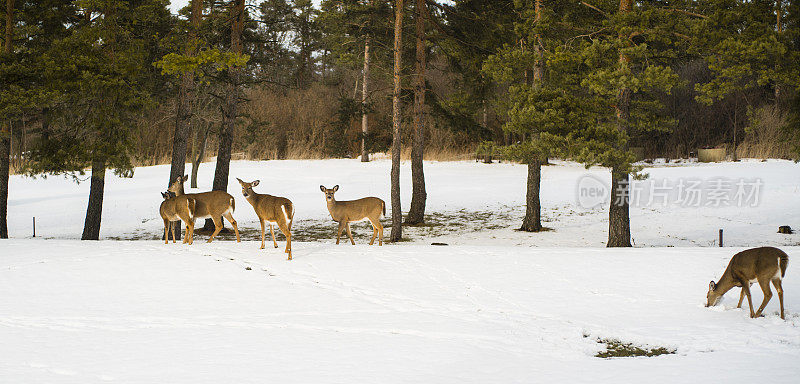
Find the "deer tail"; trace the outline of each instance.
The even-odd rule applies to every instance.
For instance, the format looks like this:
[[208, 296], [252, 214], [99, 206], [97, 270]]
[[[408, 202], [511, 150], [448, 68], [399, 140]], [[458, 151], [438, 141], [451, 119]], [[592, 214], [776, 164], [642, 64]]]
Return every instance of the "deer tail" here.
[[235, 210], [235, 201], [233, 197], [230, 198], [231, 213], [233, 213]]
[[386, 215], [386, 206], [385, 201], [381, 200], [382, 206], [382, 210], [384, 218]]
[[788, 257], [789, 256], [784, 253], [779, 256], [779, 259], [780, 257], [779, 263], [781, 271], [781, 277], [783, 278], [785, 275], [786, 270], [788, 266]]
[[[285, 203], [281, 205], [281, 209], [284, 215], [287, 226], [290, 230], [293, 220], [294, 212], [294, 208], [293, 204], [289, 203]], [[287, 204], [291, 214], [292, 215], [287, 215]]]
[[189, 213], [189, 217], [192, 221], [194, 218], [195, 211], [196, 205], [196, 200], [191, 198], [190, 198], [188, 199], [187, 200], [187, 206]]

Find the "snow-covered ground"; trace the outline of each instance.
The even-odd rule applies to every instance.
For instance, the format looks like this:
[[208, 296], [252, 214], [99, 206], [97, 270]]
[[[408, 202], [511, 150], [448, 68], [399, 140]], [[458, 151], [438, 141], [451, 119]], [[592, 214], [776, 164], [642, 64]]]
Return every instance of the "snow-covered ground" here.
[[[76, 184], [62, 178], [34, 179], [12, 177], [9, 210], [11, 239], [0, 242], [0, 383], [265, 383], [368, 383], [691, 382], [711, 381], [788, 383], [796, 381], [800, 370], [800, 284], [798, 235], [776, 234], [779, 224], [800, 228], [800, 165], [783, 161], [671, 165], [662, 164], [646, 170], [651, 184], [674, 187], [665, 207], [658, 200], [631, 208], [634, 249], [605, 249], [607, 207], [580, 196], [582, 188], [599, 188], [609, 172], [561, 162], [543, 169], [542, 202], [547, 232], [532, 234], [515, 231], [524, 212], [525, 168], [516, 164], [426, 163], [430, 227], [406, 228], [412, 241], [378, 247], [364, 244], [370, 231], [360, 226], [357, 246], [332, 244], [332, 227], [319, 186], [340, 184], [339, 200], [372, 195], [388, 200], [388, 161], [363, 164], [353, 160], [234, 162], [230, 192], [237, 198], [236, 220], [249, 232], [242, 244], [223, 239], [208, 245], [200, 235], [194, 245], [164, 244], [156, 240], [79, 242], [89, 183]], [[731, 290], [718, 308], [703, 307], [708, 281], [720, 277], [730, 257], [742, 248], [765, 244], [780, 245], [791, 257], [784, 283], [786, 320], [780, 320], [776, 294], [760, 319], [750, 319], [746, 310], [735, 309], [739, 289]], [[138, 168], [133, 179], [107, 178], [102, 238], [154, 238], [160, 234], [159, 191], [166, 189], [167, 166]], [[290, 197], [298, 207], [294, 235], [302, 240], [293, 245], [295, 261], [287, 262], [282, 248], [259, 250], [252, 231], [257, 225], [252, 209], [240, 195], [234, 177], [263, 181], [255, 190]], [[597, 340], [616, 340], [645, 348], [663, 347], [676, 353], [654, 357], [602, 359], [594, 356], [606, 348]], [[758, 201], [714, 204], [714, 179], [734, 185], [740, 181], [759, 186]], [[702, 207], [690, 202], [678, 203], [680, 181], [702, 181]], [[205, 163], [200, 184], [208, 186], [214, 167]], [[725, 229], [725, 249], [715, 246], [719, 227]], [[31, 216], [37, 217], [37, 238], [30, 239]], [[403, 190], [409, 191], [408, 170], [404, 167]], [[763, 295], [753, 286], [756, 307]], [[406, 208], [411, 196], [402, 195]]]
[[[142, 241], [11, 240], [3, 243], [0, 271], [0, 383], [86, 383], [106, 381], [124, 383], [383, 383], [678, 382], [795, 382], [800, 371], [800, 267], [790, 264], [784, 284], [788, 320], [777, 317], [777, 296], [768, 304], [766, 318], [750, 319], [746, 311], [735, 309], [738, 290], [730, 291], [719, 308], [703, 308], [708, 280], [718, 278], [735, 248], [645, 248], [616, 250], [581, 248], [538, 248], [495, 246], [431, 246], [406, 244], [378, 247], [309, 243], [296, 246], [295, 261], [285, 262], [282, 249], [257, 250], [257, 243], [197, 243], [191, 247]], [[602, 359], [592, 356], [603, 349], [596, 339], [609, 338], [644, 346], [661, 346], [677, 350], [674, 356]], [[800, 247], [786, 248], [791, 258], [800, 258]]]

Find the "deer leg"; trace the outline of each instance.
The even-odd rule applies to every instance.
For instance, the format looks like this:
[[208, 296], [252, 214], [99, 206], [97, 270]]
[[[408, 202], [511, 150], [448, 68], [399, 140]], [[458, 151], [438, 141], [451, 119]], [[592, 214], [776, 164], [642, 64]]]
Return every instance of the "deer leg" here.
[[375, 224], [371, 218], [370, 221], [371, 225], [372, 223], [373, 231], [373, 235], [369, 243], [369, 245], [373, 245], [374, 243], [374, 241], [377, 236], [377, 228], [375, 225]]
[[351, 228], [350, 227], [349, 222], [346, 222], [346, 224], [347, 234], [353, 246], [355, 243], [352, 236], [351, 232]]
[[274, 244], [274, 248], [278, 248], [278, 246], [275, 237], [273, 227], [271, 222], [269, 225], [269, 227], [270, 231], [272, 240]]
[[763, 281], [759, 280], [759, 284], [761, 287], [764, 294], [764, 297], [761, 305], [757, 311], [754, 317], [761, 317], [763, 309], [764, 309], [772, 297], [772, 293], [769, 284], [769, 280]]
[[737, 308], [741, 308], [741, 305], [743, 301], [745, 294], [744, 295], [744, 290], [743, 288], [740, 292], [740, 297], [737, 306]]
[[374, 224], [376, 224], [378, 229], [379, 235], [378, 240], [379, 238], [379, 246], [382, 246], [383, 234], [383, 227], [381, 223], [379, 217]]
[[259, 219], [261, 227], [261, 244], [260, 249], [264, 249], [265, 247], [265, 224], [263, 219]]
[[336, 243], [338, 246], [340, 239], [341, 233], [344, 228], [344, 221], [340, 221], [339, 223], [339, 227], [338, 227]]
[[207, 242], [211, 243], [215, 237], [222, 229], [223, 228], [222, 223], [222, 218], [220, 217], [212, 216], [212, 221], [214, 222], [215, 226], [215, 230], [210, 237]]
[[741, 286], [742, 284], [742, 289], [745, 293], [746, 297], [747, 297], [750, 311], [750, 316], [751, 318], [755, 317], [755, 313], [753, 309], [751, 294], [749, 289], [749, 285], [748, 281], [740, 280]]
[[[195, 224], [194, 218], [189, 221], [190, 225], [190, 232], [191, 233], [187, 234], [188, 242], [189, 245], [193, 244], [193, 236]], [[188, 222], [187, 225], [189, 225]]]
[[189, 244], [191, 244], [191, 235], [193, 230], [192, 226], [191, 221], [190, 221], [186, 223], [186, 235], [184, 238], [184, 243]]
[[780, 279], [773, 279], [772, 282], [776, 289], [779, 299], [780, 302], [781, 318], [785, 320], [784, 312], [783, 295], [783, 291], [781, 281]]
[[225, 215], [224, 213], [224, 218], [228, 220], [231, 225], [233, 226], [236, 236], [237, 242], [240, 242], [240, 235], [238, 229], [237, 223], [234, 219], [231, 213], [226, 213]]
[[[170, 222], [170, 230], [172, 233], [172, 237], [173, 243], [177, 243], [176, 242], [175, 225], [174, 222]], [[178, 228], [180, 228], [179, 226]]]
[[278, 222], [278, 226], [280, 230], [284, 235], [286, 238], [286, 244], [285, 253], [288, 253], [288, 259], [286, 260], [292, 260], [291, 245], [291, 234], [289, 229], [286, 223], [284, 222], [285, 223]]
[[165, 244], [168, 244], [169, 232], [169, 221], [166, 219], [164, 219], [164, 236]]

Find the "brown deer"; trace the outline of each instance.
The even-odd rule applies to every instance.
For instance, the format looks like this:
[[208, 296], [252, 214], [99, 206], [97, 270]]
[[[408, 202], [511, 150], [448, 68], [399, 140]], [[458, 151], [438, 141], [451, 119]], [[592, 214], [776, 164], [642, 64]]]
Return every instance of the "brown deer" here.
[[[718, 282], [710, 281], [706, 307], [716, 305], [727, 291], [734, 287], [741, 287], [740, 298], [736, 308], [740, 308], [745, 294], [748, 300], [751, 318], [760, 317], [764, 308], [772, 297], [772, 293], [769, 285], [771, 281], [777, 291], [780, 302], [781, 318], [785, 319], [784, 311], [782, 281], [788, 265], [788, 255], [779, 249], [772, 247], [760, 247], [746, 250], [738, 253], [733, 256], [721, 278]], [[758, 281], [764, 294], [764, 299], [758, 310], [754, 312], [750, 290], [751, 283]]]
[[272, 224], [275, 223], [286, 238], [286, 244], [285, 253], [288, 253], [288, 260], [292, 260], [291, 245], [291, 229], [294, 213], [293, 203], [287, 198], [255, 193], [252, 188], [259, 184], [259, 180], [248, 183], [237, 178], [242, 188], [242, 194], [245, 198], [253, 207], [259, 219], [261, 226], [261, 249], [265, 249], [265, 221], [269, 222], [269, 228], [275, 248], [278, 248]]
[[241, 242], [237, 224], [232, 215], [235, 209], [235, 202], [233, 197], [225, 191], [216, 190], [207, 192], [186, 194], [184, 191], [184, 184], [188, 179], [188, 175], [183, 175], [171, 183], [168, 190], [176, 195], [175, 199], [195, 199], [195, 206], [194, 219], [198, 219], [211, 218], [215, 225], [215, 230], [207, 242], [212, 242], [216, 235], [220, 232], [223, 227], [222, 217], [228, 220], [233, 227], [236, 235], [237, 242]]
[[[183, 239], [182, 243], [187, 243], [191, 245], [193, 241], [194, 219], [195, 208], [196, 204], [195, 199], [189, 198], [181, 199], [177, 199], [168, 192], [162, 192], [163, 201], [160, 206], [159, 212], [164, 222], [165, 230], [165, 244], [168, 244], [168, 233], [172, 232], [173, 243], [177, 242], [174, 225], [174, 221], [182, 220], [186, 225], [186, 235]], [[180, 231], [180, 224], [176, 230]]]
[[334, 194], [339, 188], [338, 184], [331, 189], [328, 189], [320, 184], [320, 189], [325, 195], [329, 212], [333, 220], [339, 223], [336, 244], [339, 244], [339, 240], [343, 229], [346, 228], [348, 237], [355, 246], [349, 223], [368, 219], [373, 227], [373, 235], [368, 245], [373, 245], [376, 236], [379, 240], [379, 243], [382, 247], [383, 227], [380, 222], [381, 214], [385, 215], [385, 202], [381, 199], [374, 197], [367, 197], [350, 201], [338, 201], [334, 198]]

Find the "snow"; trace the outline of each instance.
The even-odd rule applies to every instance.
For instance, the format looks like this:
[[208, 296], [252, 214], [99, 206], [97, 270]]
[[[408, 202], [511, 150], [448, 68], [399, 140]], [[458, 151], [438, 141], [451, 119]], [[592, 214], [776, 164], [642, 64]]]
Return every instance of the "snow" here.
[[[800, 271], [793, 261], [800, 256], [796, 235], [776, 234], [778, 224], [798, 228], [800, 166], [784, 161], [662, 165], [646, 170], [653, 180], [687, 178], [759, 178], [764, 182], [758, 205], [742, 207], [691, 207], [643, 205], [631, 209], [635, 249], [605, 249], [607, 208], [583, 209], [576, 202], [576, 183], [587, 173], [607, 180], [609, 172], [564, 162], [543, 168], [542, 201], [548, 232], [534, 234], [515, 232], [523, 213], [525, 166], [466, 162], [425, 163], [430, 213], [455, 230], [408, 228], [412, 241], [371, 247], [361, 237], [354, 246], [327, 238], [293, 243], [293, 261], [286, 261], [283, 247], [260, 250], [253, 234], [240, 244], [224, 239], [208, 244], [201, 235], [192, 246], [150, 240], [79, 242], [89, 185], [55, 177], [34, 179], [12, 176], [9, 211], [11, 239], [0, 241], [0, 383], [221, 383], [340, 383], [363, 382], [392, 383], [653, 382], [746, 381], [794, 382], [800, 370]], [[339, 185], [338, 200], [373, 195], [388, 200], [388, 162], [361, 163], [351, 160], [233, 162], [231, 192], [237, 199], [236, 219], [242, 229], [256, 228], [255, 214], [241, 196], [233, 177], [262, 180], [256, 191], [289, 197], [297, 207], [296, 237], [317, 225], [332, 226], [319, 185]], [[716, 308], [703, 307], [709, 280], [718, 280], [732, 255], [744, 248], [764, 244], [779, 245], [791, 258], [784, 281], [786, 320], [780, 320], [777, 293], [760, 319], [749, 319], [747, 309], [735, 309], [739, 290], [731, 290]], [[159, 192], [165, 189], [168, 166], [138, 168], [132, 180], [108, 176], [101, 234], [103, 238], [156, 237], [162, 229], [158, 216]], [[639, 346], [675, 349], [675, 354], [652, 357], [601, 359], [593, 356], [604, 349], [597, 339], [614, 339]], [[403, 164], [404, 208], [410, 202], [408, 167]], [[203, 164], [200, 186], [211, 180], [213, 165]], [[718, 248], [715, 243], [718, 228], [724, 228], [727, 248]], [[37, 239], [30, 238], [30, 217], [37, 216]], [[754, 307], [759, 305], [763, 294], [753, 286]], [[356, 230], [366, 237], [372, 233], [363, 226]], [[433, 241], [451, 244], [431, 247]]]

